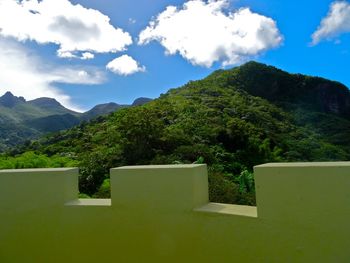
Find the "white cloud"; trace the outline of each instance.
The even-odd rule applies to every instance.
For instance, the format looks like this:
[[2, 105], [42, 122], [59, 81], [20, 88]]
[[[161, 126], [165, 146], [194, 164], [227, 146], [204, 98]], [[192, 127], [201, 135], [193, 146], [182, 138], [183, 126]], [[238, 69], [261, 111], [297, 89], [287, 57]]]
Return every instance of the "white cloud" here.
[[181, 9], [174, 6], [168, 6], [165, 11], [161, 13], [154, 19], [150, 22], [149, 26], [142, 31], [139, 36], [139, 44], [147, 44], [154, 40], [160, 42], [161, 45], [165, 47], [167, 54], [172, 55], [178, 53], [194, 65], [210, 67], [214, 62], [221, 61], [223, 65], [229, 65], [236, 64], [243, 60], [267, 50], [278, 46], [282, 41], [282, 37], [278, 29], [275, 21], [270, 18], [254, 13], [248, 8], [243, 8], [233, 12], [228, 12], [229, 0], [193, 0], [185, 3]]
[[92, 52], [99, 53], [116, 52], [125, 50], [128, 45], [132, 44], [132, 39], [129, 33], [125, 32], [122, 29], [111, 26], [109, 17], [94, 9], [88, 9], [80, 5], [73, 5], [69, 0], [24, 0], [20, 1], [12, 0], [0, 0], [0, 35], [7, 37], [13, 37], [20, 41], [33, 40], [40, 44], [54, 43], [59, 46], [57, 55], [64, 58], [71, 58], [78, 57], [77, 52]]
[[94, 54], [93, 54], [89, 52], [85, 52], [83, 53], [82, 54], [81, 59], [86, 60], [93, 59], [94, 58]]
[[324, 39], [331, 39], [338, 36], [343, 33], [347, 33], [350, 32], [350, 4], [346, 1], [335, 1], [330, 5], [330, 9], [327, 16], [323, 18], [316, 32], [313, 33], [312, 38], [312, 44], [315, 45]]
[[14, 95], [21, 96], [28, 100], [34, 99], [40, 97], [49, 97], [54, 98], [66, 107], [78, 111], [83, 111], [80, 107], [74, 104], [69, 96], [55, 86], [55, 83], [82, 84], [90, 85], [103, 83], [105, 80], [104, 73], [94, 69], [50, 65], [34, 55], [31, 51], [26, 49], [21, 45], [13, 41], [10, 41], [0, 37], [0, 95], [8, 91], [12, 92]]
[[60, 66], [50, 70], [50, 71], [45, 72], [47, 80], [53, 83], [57, 82], [60, 83], [75, 84], [94, 85], [103, 83], [105, 80], [105, 74], [102, 72], [94, 68], [88, 69], [73, 68], [69, 68]]
[[96, 56], [92, 53], [88, 52], [84, 52], [79, 56], [71, 52], [64, 52], [58, 51], [57, 53], [58, 57], [63, 58], [74, 58], [84, 60], [89, 60], [94, 58]]
[[131, 57], [127, 55], [123, 55], [123, 56], [117, 58], [111, 61], [107, 64], [106, 68], [116, 74], [125, 76], [133, 74], [139, 72], [143, 72], [146, 70], [144, 66], [140, 66], [138, 62]]
[[58, 51], [57, 54], [59, 57], [64, 58], [76, 58], [79, 57], [71, 52], [68, 52]]

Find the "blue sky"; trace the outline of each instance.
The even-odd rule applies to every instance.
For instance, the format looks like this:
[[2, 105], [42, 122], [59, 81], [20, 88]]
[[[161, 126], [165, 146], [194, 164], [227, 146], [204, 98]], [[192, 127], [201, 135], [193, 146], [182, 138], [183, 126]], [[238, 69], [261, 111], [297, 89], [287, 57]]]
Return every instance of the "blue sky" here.
[[[234, 67], [250, 60], [254, 60], [275, 66], [291, 72], [319, 76], [339, 81], [350, 87], [350, 75], [347, 71], [350, 67], [349, 53], [350, 43], [350, 3], [346, 1], [321, 0], [291, 1], [270, 0], [266, 1], [250, 0], [194, 0], [190, 1], [142, 0], [133, 1], [81, 0], [26, 0], [22, 1], [8, 0], [0, 0], [0, 94], [10, 90], [16, 95], [30, 99], [43, 96], [54, 97], [66, 106], [78, 110], [86, 110], [99, 103], [114, 102], [126, 104], [141, 96], [155, 98], [169, 89], [181, 86], [191, 80], [201, 79], [217, 69]], [[177, 9], [168, 7], [174, 5]]]

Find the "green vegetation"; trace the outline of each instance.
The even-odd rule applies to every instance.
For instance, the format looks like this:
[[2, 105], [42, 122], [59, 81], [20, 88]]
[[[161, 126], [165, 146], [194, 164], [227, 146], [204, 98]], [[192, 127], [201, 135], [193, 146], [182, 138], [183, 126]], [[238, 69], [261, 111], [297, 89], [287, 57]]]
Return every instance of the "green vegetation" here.
[[48, 157], [42, 154], [37, 154], [33, 152], [29, 151], [15, 157], [4, 156], [0, 156], [0, 169], [10, 169], [33, 168], [38, 168], [36, 167], [45, 168], [50, 168], [69, 167], [73, 167], [77, 166], [78, 162], [66, 157], [55, 155]]
[[108, 116], [98, 118], [88, 123], [84, 123], [69, 130], [51, 135], [16, 149], [8, 154], [14, 155], [31, 150], [40, 156], [44, 155], [54, 159], [60, 156], [76, 161], [81, 168], [80, 191], [90, 196], [107, 197], [109, 187], [108, 174], [110, 168], [127, 165], [193, 163], [208, 163], [209, 169], [210, 197], [212, 201], [230, 203], [255, 204], [254, 181], [252, 170], [254, 165], [268, 162], [349, 160], [350, 95], [348, 89], [341, 84], [322, 79], [299, 75], [291, 75], [278, 69], [253, 62], [225, 71], [217, 71], [203, 80], [190, 82], [181, 88], [171, 90], [158, 99], [144, 105], [120, 110]]

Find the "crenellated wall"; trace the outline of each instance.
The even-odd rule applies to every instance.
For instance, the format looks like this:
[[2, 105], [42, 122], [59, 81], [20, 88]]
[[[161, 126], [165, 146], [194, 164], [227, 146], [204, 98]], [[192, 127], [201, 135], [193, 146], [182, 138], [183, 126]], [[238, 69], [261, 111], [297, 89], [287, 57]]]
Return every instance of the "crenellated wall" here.
[[78, 191], [78, 168], [58, 169], [0, 170], [0, 263], [111, 262], [293, 262], [350, 262], [350, 256], [350, 162], [338, 162], [336, 163], [313, 163], [267, 164], [255, 167], [257, 207], [209, 203], [206, 165], [136, 166], [111, 169], [111, 199], [77, 199]]

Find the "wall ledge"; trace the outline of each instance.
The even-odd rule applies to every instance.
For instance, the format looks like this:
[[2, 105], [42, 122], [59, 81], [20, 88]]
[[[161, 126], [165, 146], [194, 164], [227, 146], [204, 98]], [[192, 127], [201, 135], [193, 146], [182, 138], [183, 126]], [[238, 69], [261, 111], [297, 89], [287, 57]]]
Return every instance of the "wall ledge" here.
[[65, 206], [111, 206], [111, 199], [76, 199], [65, 203]]
[[205, 205], [194, 209], [195, 212], [200, 212], [211, 213], [222, 214], [238, 216], [257, 218], [257, 207], [250, 206], [236, 205], [229, 204], [213, 203], [209, 203]]
[[344, 162], [306, 162], [278, 163], [269, 163], [255, 166], [255, 168], [284, 168], [303, 167], [349, 167], [349, 162], [342, 161]]
[[4, 169], [0, 170], [0, 173], [4, 174], [7, 173], [14, 174], [33, 173], [43, 173], [62, 172], [67, 172], [71, 171], [74, 172], [79, 170], [79, 168], [32, 168], [30, 169]]

